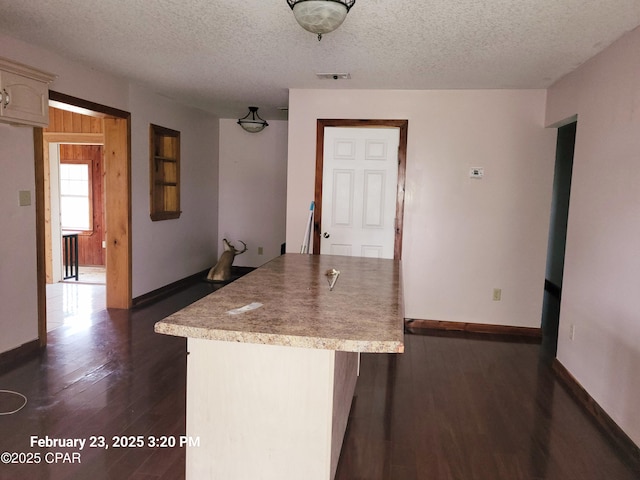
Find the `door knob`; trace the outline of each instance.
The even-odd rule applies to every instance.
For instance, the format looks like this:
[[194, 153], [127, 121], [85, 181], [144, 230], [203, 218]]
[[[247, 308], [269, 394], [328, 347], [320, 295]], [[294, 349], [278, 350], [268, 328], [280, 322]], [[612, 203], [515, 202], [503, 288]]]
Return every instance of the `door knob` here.
[[324, 238], [326, 239], [330, 237], [330, 234], [328, 232], [324, 232], [323, 235]]

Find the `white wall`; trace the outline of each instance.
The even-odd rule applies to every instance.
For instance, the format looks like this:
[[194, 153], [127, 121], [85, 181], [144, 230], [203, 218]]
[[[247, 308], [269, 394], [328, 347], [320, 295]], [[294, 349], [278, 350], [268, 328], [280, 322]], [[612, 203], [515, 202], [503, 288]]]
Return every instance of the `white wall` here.
[[[259, 133], [248, 133], [237, 124], [237, 120], [224, 119], [220, 121], [220, 164], [218, 249], [222, 250], [222, 239], [227, 238], [238, 248], [242, 248], [241, 240], [247, 243], [248, 251], [235, 258], [234, 265], [241, 266], [257, 267], [280, 255], [281, 244], [285, 242], [287, 153], [287, 121], [269, 121], [269, 126]], [[258, 254], [258, 247], [263, 247], [263, 255]]]
[[[640, 70], [640, 29], [636, 29], [550, 88], [547, 105], [547, 124], [555, 124], [577, 113], [578, 118], [570, 203], [557, 357], [591, 395], [639, 446], [640, 444], [640, 374], [640, 310], [638, 306], [638, 286], [640, 282], [640, 86], [638, 81]], [[575, 331], [574, 340], [570, 340], [569, 331], [573, 324]]]
[[[0, 205], [2, 229], [3, 233], [0, 239], [0, 303], [2, 307], [0, 315], [0, 352], [12, 349], [37, 338], [37, 316], [35, 214], [35, 173], [32, 129], [0, 124], [0, 165], [3, 172], [0, 176]], [[20, 190], [30, 191], [32, 202], [30, 206], [19, 206], [18, 194]]]
[[[218, 120], [202, 112], [184, 107], [166, 98], [159, 97], [140, 87], [132, 86], [130, 90], [130, 108], [132, 115], [132, 147], [132, 226], [133, 298], [208, 268], [215, 262], [218, 218], [218, 194], [216, 187], [218, 180]], [[180, 206], [182, 213], [178, 219], [151, 222], [149, 200], [149, 123], [181, 131], [180, 182]]]
[[[544, 129], [545, 90], [500, 91], [367, 91], [345, 90], [291, 90], [289, 109], [289, 147], [287, 218], [287, 251], [298, 250], [314, 189], [316, 118], [369, 119], [409, 119], [403, 253], [405, 316], [409, 318], [535, 327], [540, 327], [556, 135], [555, 129]], [[484, 180], [469, 179], [470, 167], [485, 167]], [[502, 288], [502, 302], [491, 301], [493, 287]]]
[[[51, 86], [53, 90], [97, 103], [131, 112], [132, 182], [133, 295], [137, 296], [207, 268], [217, 256], [217, 196], [218, 120], [195, 109], [183, 107], [142, 87], [133, 86], [124, 80], [71, 61], [45, 50], [0, 34], [0, 56], [51, 72], [58, 76]], [[0, 208], [5, 233], [0, 240], [0, 303], [3, 307], [0, 317], [0, 354], [37, 338], [37, 316], [35, 220], [35, 192], [33, 135], [31, 127], [14, 127], [0, 124], [0, 164], [4, 173], [0, 176]], [[182, 134], [182, 216], [178, 221], [151, 222], [149, 218], [149, 122], [180, 130]], [[26, 207], [18, 207], [18, 190], [31, 190], [33, 205]]]

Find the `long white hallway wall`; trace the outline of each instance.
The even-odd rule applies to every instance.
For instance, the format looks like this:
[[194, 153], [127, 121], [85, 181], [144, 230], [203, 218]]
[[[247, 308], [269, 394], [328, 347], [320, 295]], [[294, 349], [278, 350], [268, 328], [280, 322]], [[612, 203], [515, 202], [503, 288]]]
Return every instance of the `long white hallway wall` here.
[[577, 115], [577, 128], [569, 211], [557, 358], [636, 444], [640, 446], [640, 373], [640, 309], [638, 305], [638, 289], [640, 274], [640, 85], [640, 29], [635, 29], [551, 87], [548, 92], [546, 122], [552, 125]]
[[[0, 34], [0, 56], [58, 75], [49, 88], [55, 91], [131, 113], [132, 225], [133, 297], [138, 296], [209, 267], [217, 256], [218, 193], [215, 187], [218, 183], [218, 119], [193, 108], [187, 107], [126, 80], [67, 59], [52, 52]], [[0, 317], [0, 353], [16, 348], [37, 338], [37, 316], [34, 146], [32, 128], [0, 124], [0, 162], [4, 173], [0, 177], [0, 208], [3, 212], [3, 226], [9, 233], [0, 239], [1, 270], [0, 283], [0, 302], [3, 306], [3, 313]], [[182, 131], [182, 175], [181, 204], [183, 213], [179, 219], [152, 223], [149, 216], [149, 122]], [[18, 207], [18, 191], [31, 191], [32, 205]]]

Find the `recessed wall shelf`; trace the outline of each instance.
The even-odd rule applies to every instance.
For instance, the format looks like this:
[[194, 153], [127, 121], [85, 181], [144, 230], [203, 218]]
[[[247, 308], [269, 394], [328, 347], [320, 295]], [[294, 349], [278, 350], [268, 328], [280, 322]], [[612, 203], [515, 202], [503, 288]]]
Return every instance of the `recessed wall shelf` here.
[[150, 217], [154, 221], [179, 218], [181, 213], [180, 208], [180, 132], [167, 128], [151, 124], [150, 129]]

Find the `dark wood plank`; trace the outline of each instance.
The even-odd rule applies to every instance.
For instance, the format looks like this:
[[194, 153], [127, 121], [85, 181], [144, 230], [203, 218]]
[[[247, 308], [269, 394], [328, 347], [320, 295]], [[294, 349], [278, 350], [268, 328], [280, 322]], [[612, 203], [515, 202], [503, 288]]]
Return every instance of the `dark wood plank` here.
[[[78, 329], [59, 329], [51, 332], [48, 347], [41, 355], [0, 376], [0, 384], [3, 389], [18, 391], [27, 396], [29, 401], [26, 407], [14, 415], [0, 416], [0, 451], [37, 452], [45, 453], [47, 449], [32, 449], [28, 443], [31, 435], [65, 438], [88, 438], [93, 435], [103, 435], [109, 442], [114, 435], [161, 435], [178, 437], [185, 434], [186, 377], [186, 339], [153, 334], [153, 324], [167, 314], [177, 310], [219, 287], [203, 282], [145, 309], [129, 311], [119, 310], [102, 311], [93, 318], [91, 327]], [[0, 479], [43, 479], [162, 478], [167, 471], [180, 472], [175, 478], [184, 478], [184, 448], [168, 448], [91, 449], [84, 447], [81, 465], [54, 465], [42, 463], [35, 465], [0, 465]]]
[[33, 340], [11, 350], [1, 353], [0, 354], [0, 374], [9, 371], [22, 363], [27, 359], [37, 357], [40, 349], [39, 340]]
[[465, 334], [492, 335], [494, 340], [508, 340], [507, 336], [518, 341], [530, 341], [540, 343], [542, 340], [542, 329], [538, 328], [485, 324], [465, 322], [457, 322], [421, 319], [405, 319], [405, 331], [412, 333], [438, 335], [444, 332], [452, 336], [457, 333], [461, 333], [461, 336], [470, 338]]
[[[640, 478], [640, 467], [628, 458], [598, 427], [560, 384], [539, 344], [497, 341], [487, 337], [469, 338], [407, 334], [405, 354], [365, 354], [335, 480], [420, 480], [424, 479], [447, 480], [598, 480], [602, 479], [633, 480]], [[0, 452], [45, 452], [55, 449], [32, 449], [28, 443], [31, 435], [65, 438], [88, 438], [93, 435], [104, 435], [109, 442], [114, 435], [165, 435], [178, 437], [185, 434], [186, 382], [186, 340], [152, 333], [155, 322], [221, 286], [202, 281], [135, 311], [112, 310], [96, 313], [85, 328], [64, 328], [50, 333], [47, 350], [0, 375], [0, 388], [24, 393], [30, 402], [18, 414], [0, 416]], [[0, 465], [0, 480], [19, 479], [102, 479], [179, 480], [184, 478], [185, 448], [86, 448], [82, 451], [81, 464]]]
[[554, 371], [572, 396], [587, 412], [604, 432], [613, 439], [613, 441], [635, 461], [640, 463], [640, 447], [636, 446], [633, 442], [626, 434], [588, 393], [569, 371], [556, 358], [552, 365]]
[[406, 353], [392, 362], [380, 355], [366, 354], [362, 357], [361, 372], [337, 474], [335, 480], [368, 479], [503, 479], [507, 480], [554, 479], [638, 479], [640, 466], [630, 461], [608, 437], [604, 436], [560, 385], [545, 357], [540, 355], [540, 346], [535, 344], [443, 336], [406, 335]]

